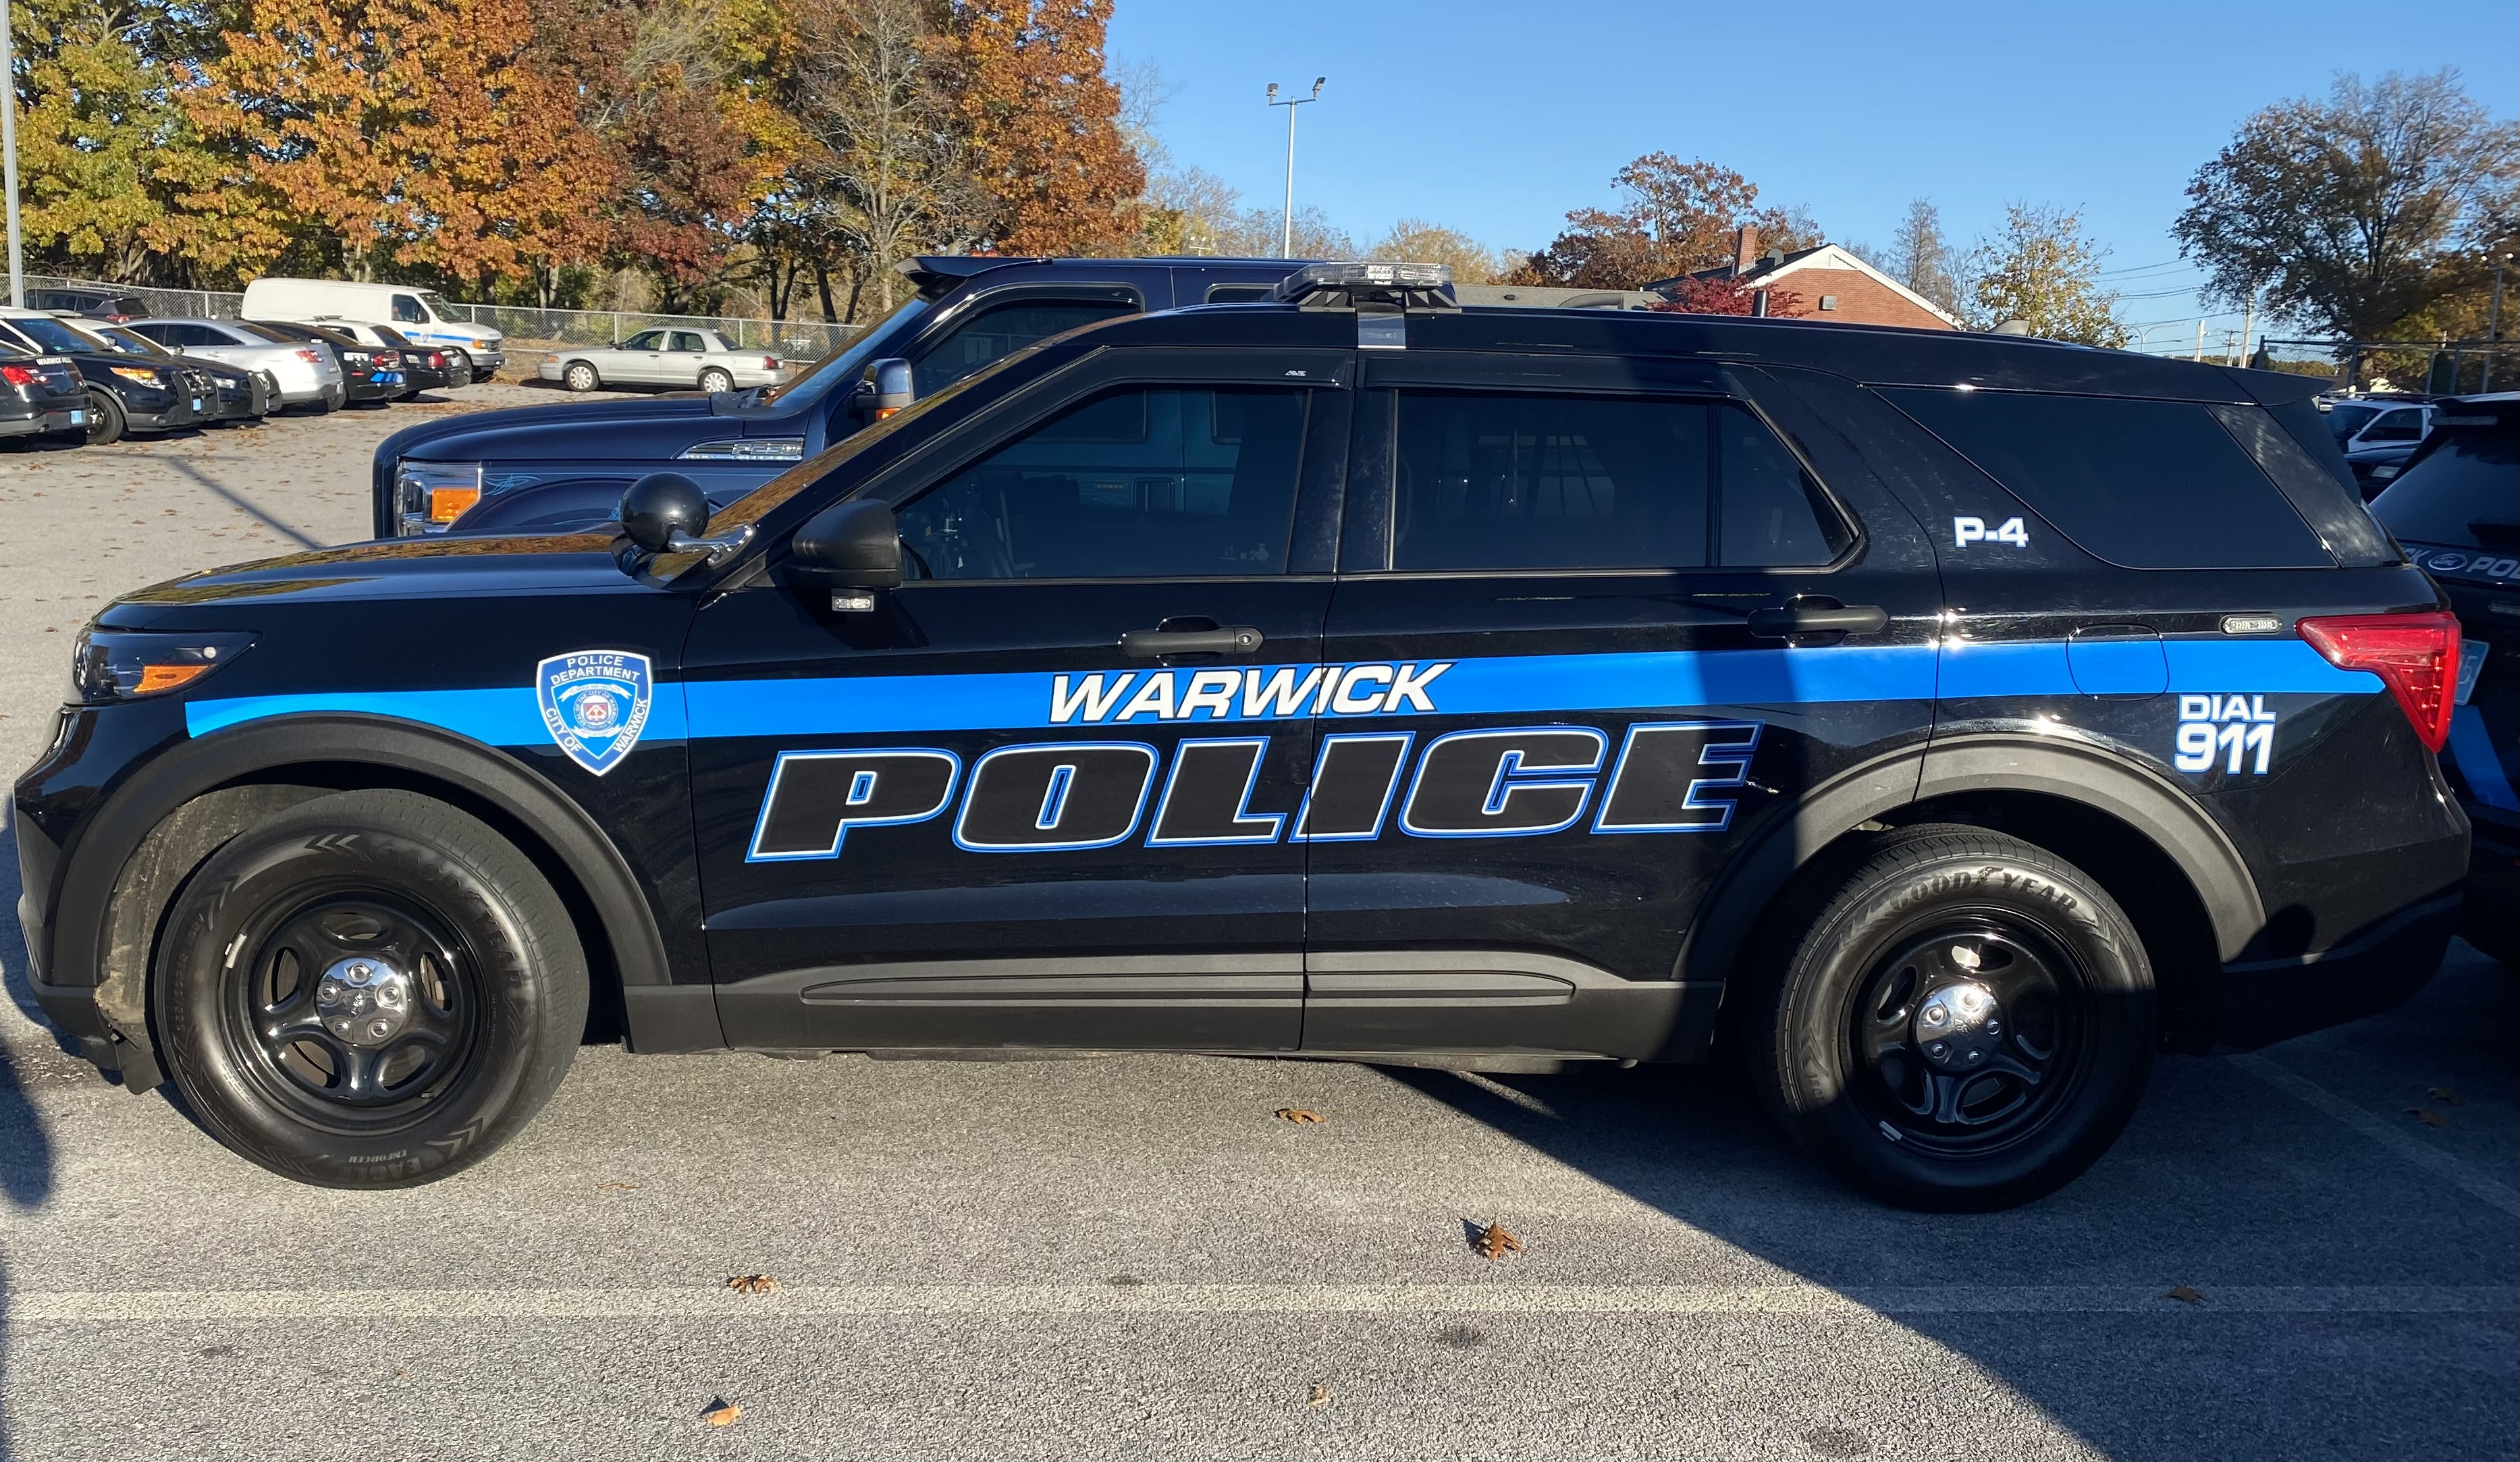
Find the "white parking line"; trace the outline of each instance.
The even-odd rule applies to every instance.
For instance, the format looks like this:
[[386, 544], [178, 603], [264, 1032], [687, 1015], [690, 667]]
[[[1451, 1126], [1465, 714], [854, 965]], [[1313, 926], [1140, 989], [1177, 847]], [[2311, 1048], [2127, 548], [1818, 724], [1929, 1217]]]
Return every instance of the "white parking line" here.
[[2350, 1102], [2260, 1054], [2235, 1054], [2227, 1058], [2231, 1064], [2363, 1134], [2406, 1160], [2428, 1171], [2506, 1214], [2520, 1217], [2520, 1190], [2490, 1177], [2459, 1159], [2434, 1150], [2396, 1125]]
[[721, 1289], [23, 1291], [4, 1299], [9, 1323], [179, 1322], [203, 1320], [667, 1318], [786, 1320], [829, 1316], [1349, 1314], [1362, 1315], [1520, 1314], [1760, 1315], [2154, 1313], [2520, 1313], [2520, 1290], [2491, 1285], [2202, 1286], [2195, 1304], [2169, 1299], [2167, 1285], [1915, 1287], [1836, 1289], [1811, 1284], [1747, 1287], [1482, 1284], [1452, 1285], [1103, 1284], [1057, 1286], [792, 1286], [763, 1296], [740, 1296]]

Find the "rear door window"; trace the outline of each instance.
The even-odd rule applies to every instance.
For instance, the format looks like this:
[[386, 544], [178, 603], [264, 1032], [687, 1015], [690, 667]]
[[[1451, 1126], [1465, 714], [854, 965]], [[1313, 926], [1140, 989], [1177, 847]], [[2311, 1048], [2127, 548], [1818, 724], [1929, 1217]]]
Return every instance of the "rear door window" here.
[[914, 365], [914, 390], [922, 398], [1042, 339], [1107, 319], [1135, 313], [1135, 306], [1116, 300], [1035, 300], [1014, 302], [988, 309], [951, 328]]
[[1410, 391], [1399, 400], [1392, 567], [1405, 571], [1817, 566], [1830, 561], [1852, 540], [1843, 520], [1763, 421], [1736, 404], [1713, 401]]
[[2414, 442], [2421, 438], [2423, 426], [2422, 413], [2410, 408], [2386, 412], [2362, 433], [2362, 440], [2367, 443], [2398, 442]]
[[673, 336], [672, 349], [678, 352], [704, 353], [709, 347], [699, 333], [688, 332], [676, 332]]
[[1880, 393], [1996, 479], [2084, 550], [2120, 566], [2142, 568], [2330, 567], [2335, 561], [2281, 492], [2204, 405], [2194, 403], [1936, 388], [1883, 387]]

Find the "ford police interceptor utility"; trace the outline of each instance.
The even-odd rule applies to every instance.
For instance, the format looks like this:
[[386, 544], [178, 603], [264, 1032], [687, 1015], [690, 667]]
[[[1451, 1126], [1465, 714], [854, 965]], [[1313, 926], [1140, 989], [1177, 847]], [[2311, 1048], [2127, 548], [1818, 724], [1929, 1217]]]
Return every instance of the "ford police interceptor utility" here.
[[250, 1159], [312, 1183], [381, 1187], [429, 1181], [482, 1157], [532, 1116], [590, 1028], [644, 1051], [1175, 1049], [1469, 1066], [1505, 1060], [1692, 1061], [1732, 1041], [1773, 1111], [1819, 1160], [1894, 1204], [1991, 1209], [2049, 1192], [2096, 1160], [2129, 1118], [2156, 1050], [2255, 1044], [2391, 1005], [2429, 977], [2454, 923], [2469, 829], [2436, 769], [2458, 636], [2436, 589], [2368, 516], [2299, 378], [2003, 337], [1763, 320], [1460, 308], [1428, 265], [1306, 268], [1266, 301], [1122, 318], [1035, 343], [846, 439], [718, 512], [671, 473], [633, 485], [610, 531], [534, 538], [412, 538], [291, 555], [193, 576], [119, 598], [84, 634], [56, 737], [14, 799], [36, 997], [92, 1059], [138, 1090], [171, 1078], [204, 1126]]

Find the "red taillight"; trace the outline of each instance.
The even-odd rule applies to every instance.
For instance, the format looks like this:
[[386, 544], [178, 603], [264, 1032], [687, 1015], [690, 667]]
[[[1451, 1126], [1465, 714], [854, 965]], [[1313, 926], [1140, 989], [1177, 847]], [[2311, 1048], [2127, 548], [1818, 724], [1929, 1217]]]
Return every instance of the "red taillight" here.
[[774, 372], [781, 369], [781, 363], [778, 357], [766, 355], [763, 359], [763, 369]]
[[321, 352], [312, 348], [302, 348], [294, 352], [296, 358], [311, 364], [321, 364], [325, 358]]
[[2302, 637], [2329, 661], [2342, 669], [2366, 671], [2379, 676], [2397, 699], [2422, 741], [2438, 753], [2447, 739], [2454, 708], [2453, 695], [2461, 636], [2455, 616], [2444, 610], [2416, 613], [2338, 616], [2301, 619], [2297, 624]]
[[42, 374], [35, 369], [15, 365], [0, 365], [0, 379], [17, 386], [27, 386], [35, 384], [43, 378]]

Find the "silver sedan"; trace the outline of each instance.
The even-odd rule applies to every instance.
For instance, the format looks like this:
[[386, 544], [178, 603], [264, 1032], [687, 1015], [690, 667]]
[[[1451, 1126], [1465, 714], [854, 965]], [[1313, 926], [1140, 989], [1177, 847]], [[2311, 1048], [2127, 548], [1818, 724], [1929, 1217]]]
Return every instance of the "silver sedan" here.
[[586, 392], [609, 385], [696, 387], [713, 392], [774, 383], [785, 377], [785, 367], [776, 355], [759, 350], [740, 350], [719, 331], [662, 328], [645, 331], [611, 346], [567, 349], [547, 355], [538, 370], [541, 379], [561, 382], [573, 392]]

